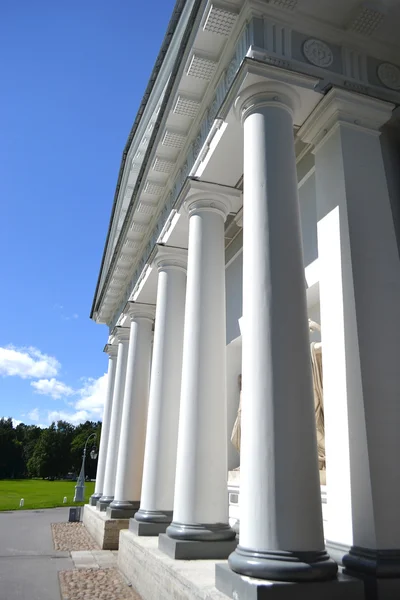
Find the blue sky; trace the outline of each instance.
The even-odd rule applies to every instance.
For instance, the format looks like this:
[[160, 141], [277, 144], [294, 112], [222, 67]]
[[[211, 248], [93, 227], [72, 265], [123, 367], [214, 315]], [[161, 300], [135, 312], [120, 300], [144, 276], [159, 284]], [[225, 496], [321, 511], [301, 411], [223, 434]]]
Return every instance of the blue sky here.
[[98, 419], [104, 397], [107, 357], [102, 352], [108, 333], [107, 328], [90, 321], [89, 314], [101, 259], [122, 152], [174, 6], [174, 0], [156, 0], [145, 2], [134, 0], [71, 0], [67, 3], [47, 0], [2, 0], [0, 10], [0, 229], [1, 282], [0, 301], [0, 416], [9, 416], [20, 421], [45, 425], [60, 417], [76, 423], [87, 418]]

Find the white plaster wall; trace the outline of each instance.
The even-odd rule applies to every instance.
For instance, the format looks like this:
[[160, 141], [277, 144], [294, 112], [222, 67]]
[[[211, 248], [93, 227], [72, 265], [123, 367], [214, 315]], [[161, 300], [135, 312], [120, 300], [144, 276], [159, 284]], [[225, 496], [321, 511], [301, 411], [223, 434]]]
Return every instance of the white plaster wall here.
[[299, 199], [301, 226], [302, 232], [303, 248], [304, 266], [306, 267], [312, 263], [318, 258], [317, 237], [317, 217], [316, 202], [315, 175], [313, 172], [299, 187]]
[[239, 404], [239, 394], [238, 377], [241, 373], [242, 367], [242, 347], [241, 338], [238, 338], [226, 346], [227, 358], [227, 419], [228, 441], [228, 471], [232, 470], [239, 466], [240, 462], [239, 454], [231, 442], [230, 439], [233, 427], [237, 416], [237, 412]]
[[384, 127], [380, 138], [384, 162], [385, 172], [387, 180], [392, 213], [396, 234], [397, 244], [400, 252], [400, 165], [400, 128], [396, 128], [388, 125]]
[[240, 252], [226, 269], [226, 343], [228, 344], [240, 335], [238, 319], [242, 317], [242, 281], [243, 269], [242, 252]]
[[230, 441], [231, 434], [236, 417], [239, 403], [239, 397], [238, 376], [241, 372], [242, 346], [241, 348], [240, 330], [238, 321], [242, 316], [242, 252], [240, 252], [226, 269], [226, 299], [227, 361], [227, 419], [228, 441], [228, 470], [231, 470], [239, 466], [239, 455]]

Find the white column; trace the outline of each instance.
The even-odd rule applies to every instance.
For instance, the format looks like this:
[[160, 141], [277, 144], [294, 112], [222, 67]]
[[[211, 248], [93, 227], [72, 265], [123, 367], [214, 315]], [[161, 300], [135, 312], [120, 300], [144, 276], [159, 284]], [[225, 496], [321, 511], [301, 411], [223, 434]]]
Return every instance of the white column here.
[[204, 192], [196, 194], [187, 200], [186, 206], [189, 216], [189, 239], [181, 398], [173, 520], [167, 531], [168, 537], [180, 540], [209, 540], [215, 542], [234, 539], [235, 534], [228, 524], [227, 478], [226, 364], [225, 266], [224, 245], [224, 222], [230, 210], [229, 199], [217, 193]]
[[128, 355], [125, 390], [121, 423], [121, 431], [119, 447], [114, 499], [110, 505], [107, 514], [112, 517], [125, 517], [132, 516], [139, 509], [141, 490], [148, 403], [152, 332], [154, 317], [154, 306], [145, 304], [130, 303], [127, 312], [131, 320], [129, 350]]
[[[302, 128], [301, 135], [304, 140], [315, 144], [316, 189], [318, 218], [318, 239], [323, 360], [328, 510], [327, 541], [342, 552], [350, 545], [351, 551], [342, 561], [353, 572], [371, 573], [378, 577], [400, 577], [400, 529], [399, 508], [400, 486], [399, 466], [400, 448], [400, 318], [400, 267], [399, 254], [378, 130], [391, 117], [393, 104], [333, 88]], [[391, 598], [400, 595], [393, 588]]]
[[107, 453], [103, 490], [103, 494], [100, 500], [99, 508], [102, 510], [114, 499], [116, 473], [118, 458], [118, 451], [121, 425], [122, 407], [124, 395], [127, 359], [129, 342], [129, 328], [115, 327], [115, 337], [118, 343], [118, 350], [114, 389]]
[[182, 362], [183, 337], [186, 281], [187, 251], [177, 248], [170, 248], [159, 246], [154, 264], [158, 270], [158, 283], [155, 326], [146, 440], [142, 491], [140, 509], [134, 517], [141, 524], [136, 527], [136, 532], [141, 535], [157, 535], [165, 530], [172, 519], [176, 463]]
[[241, 512], [239, 545], [229, 558], [230, 568], [238, 573], [264, 579], [287, 581], [309, 581], [335, 577], [338, 568], [325, 552], [323, 533], [310, 356], [294, 145], [293, 112], [299, 101], [297, 94], [291, 87], [273, 83], [247, 88], [237, 100], [237, 108], [242, 120], [244, 132], [243, 317], [242, 360], [242, 390], [241, 487], [240, 494]]
[[116, 345], [106, 344], [105, 351], [109, 357], [107, 379], [107, 388], [102, 423], [98, 463], [97, 468], [95, 490], [90, 499], [90, 504], [94, 506], [101, 497], [103, 493], [103, 489], [107, 454], [113, 401], [113, 397], [117, 360], [117, 355], [118, 349]]

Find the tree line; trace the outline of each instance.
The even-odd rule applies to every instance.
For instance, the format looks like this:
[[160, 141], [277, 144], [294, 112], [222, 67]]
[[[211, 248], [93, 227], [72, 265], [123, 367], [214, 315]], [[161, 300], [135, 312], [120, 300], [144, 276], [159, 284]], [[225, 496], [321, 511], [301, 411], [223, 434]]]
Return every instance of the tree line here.
[[85, 474], [91, 479], [95, 478], [97, 466], [97, 460], [90, 459], [90, 451], [95, 446], [98, 452], [101, 428], [101, 422], [86, 421], [85, 423], [75, 426], [65, 421], [60, 420], [46, 428], [21, 423], [14, 427], [12, 418], [0, 418], [0, 479], [17, 479], [29, 477], [34, 477], [56, 479], [77, 476], [81, 468], [83, 451], [87, 437], [93, 433], [97, 434], [88, 442], [85, 466]]

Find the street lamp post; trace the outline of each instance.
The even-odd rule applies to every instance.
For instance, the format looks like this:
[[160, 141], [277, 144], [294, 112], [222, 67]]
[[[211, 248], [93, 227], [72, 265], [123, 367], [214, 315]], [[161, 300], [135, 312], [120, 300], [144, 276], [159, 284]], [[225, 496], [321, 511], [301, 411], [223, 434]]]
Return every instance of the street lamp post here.
[[[92, 437], [96, 436], [96, 433], [91, 433], [88, 437], [85, 443], [82, 460], [82, 464], [79, 476], [77, 481], [77, 485], [75, 487], [75, 495], [73, 501], [76, 502], [84, 502], [85, 480], [85, 464], [87, 444]], [[97, 459], [97, 452], [94, 447], [90, 453], [91, 459]]]

